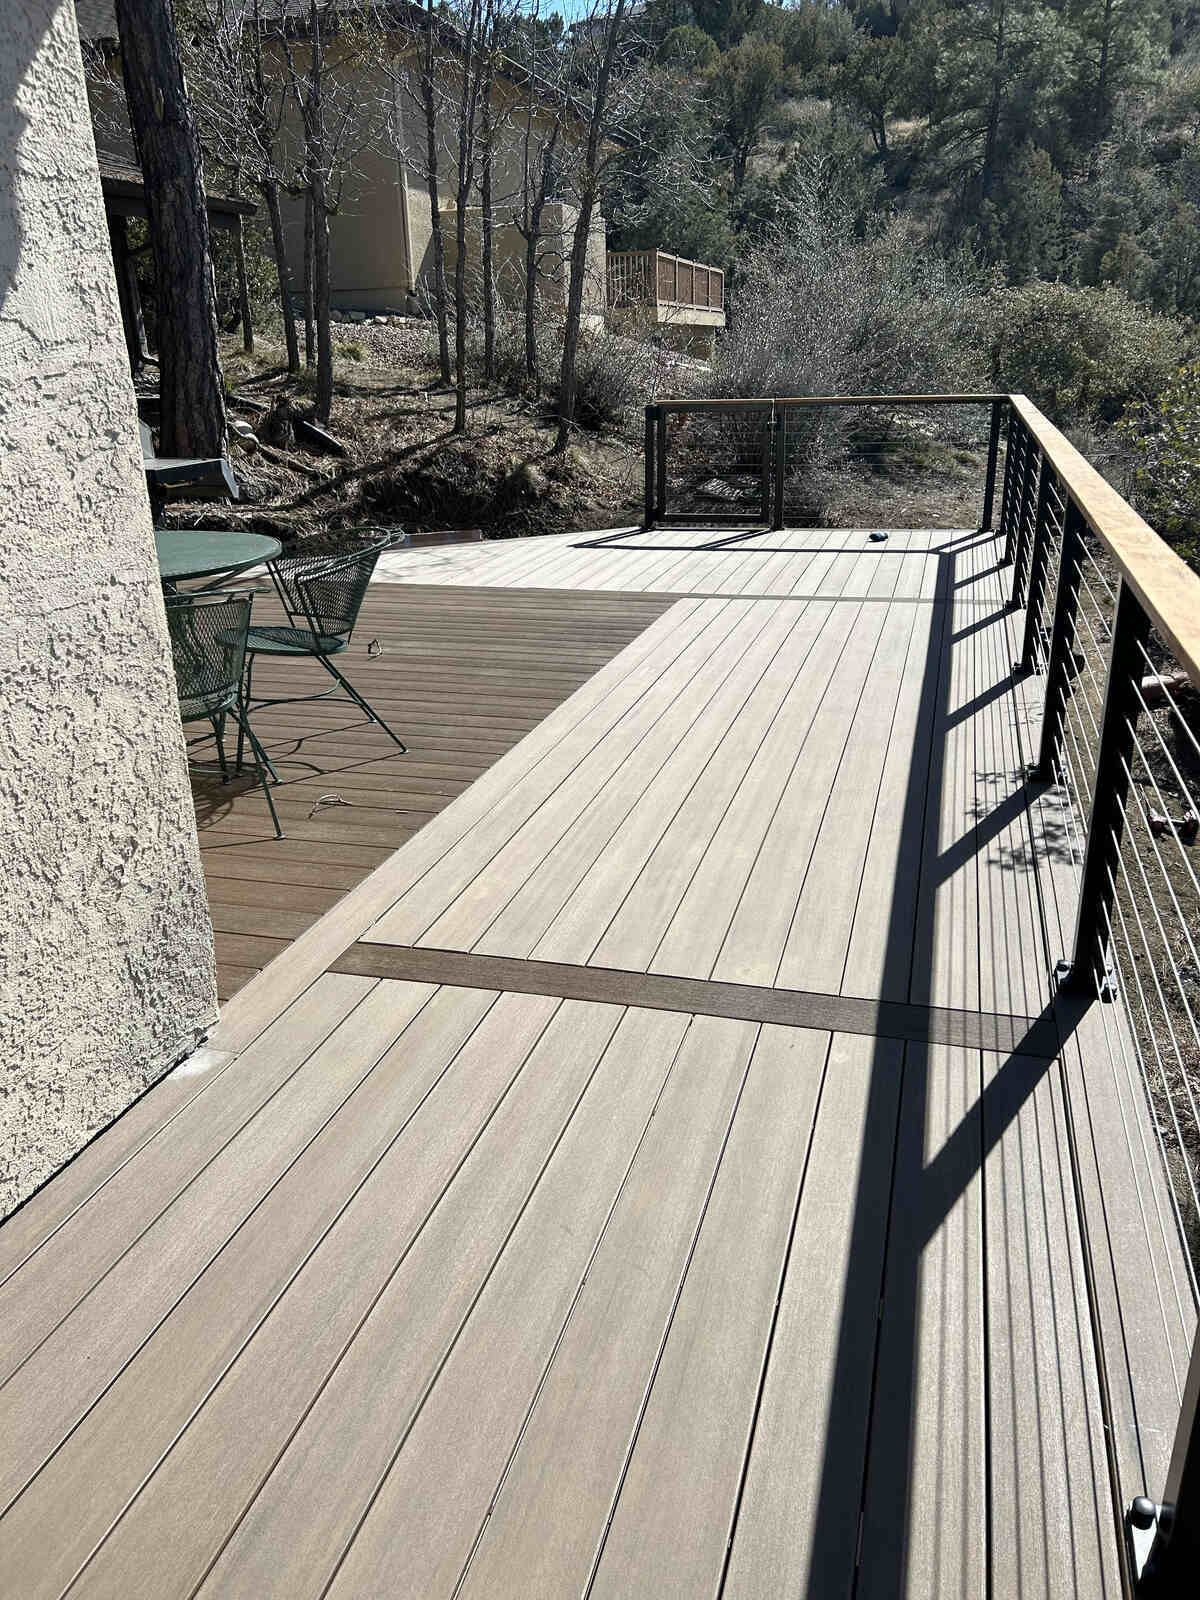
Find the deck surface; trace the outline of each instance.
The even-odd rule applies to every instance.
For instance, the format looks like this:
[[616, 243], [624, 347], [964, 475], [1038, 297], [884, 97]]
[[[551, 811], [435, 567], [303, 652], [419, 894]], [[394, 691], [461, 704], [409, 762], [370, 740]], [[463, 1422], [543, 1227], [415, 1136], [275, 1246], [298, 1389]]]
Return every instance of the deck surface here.
[[[229, 998], [610, 659], [672, 602], [665, 596], [469, 592], [448, 596], [443, 588], [378, 586], [370, 590], [344, 667], [349, 678], [405, 739], [405, 756], [340, 693], [325, 701], [264, 708], [252, 720], [282, 779], [274, 794], [286, 838], [276, 841], [261, 792], [249, 778], [227, 786], [215, 774], [212, 741], [197, 744], [193, 784], [203, 865], [216, 940], [218, 995]], [[331, 682], [318, 666], [262, 659], [255, 669], [255, 692], [264, 695], [323, 692]], [[259, 585], [255, 621], [284, 620], [267, 585]]]
[[1024, 786], [1037, 692], [1011, 675], [1014, 642], [990, 535], [764, 534], [711, 550], [712, 536], [673, 531], [585, 549], [566, 539], [392, 558], [372, 616], [501, 617], [519, 589], [579, 652], [601, 589], [617, 590], [587, 681], [548, 695], [544, 716], [232, 999], [207, 1050], [162, 1081], [0, 1231], [0, 1591], [23, 1596], [778, 1596], [1120, 1595], [1113, 1498], [1160, 1483], [1195, 1318], [1177, 1254], [1153, 1207], [1161, 1187], [1143, 1108], [1121, 1075], [1117, 1008], [1065, 1015], [1047, 985], [1073, 912], [1070, 849], [1055, 799]]

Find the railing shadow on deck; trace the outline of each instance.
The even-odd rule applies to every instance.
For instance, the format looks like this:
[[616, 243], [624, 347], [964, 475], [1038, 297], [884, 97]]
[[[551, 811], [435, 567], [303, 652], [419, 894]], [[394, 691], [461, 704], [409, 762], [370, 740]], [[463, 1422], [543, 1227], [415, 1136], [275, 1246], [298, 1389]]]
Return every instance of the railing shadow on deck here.
[[[879, 1041], [872, 1064], [862, 1148], [892, 1151], [885, 1176], [863, 1161], [855, 1201], [807, 1584], [810, 1595], [864, 1589], [886, 1595], [906, 1592], [914, 1484], [924, 1253], [976, 1180], [981, 1189], [978, 1247], [986, 1274], [986, 1161], [1050, 1072], [1058, 1080], [1090, 1328], [1079, 1336], [1098, 1383], [1110, 1503], [1102, 1506], [1092, 1472], [1087, 1504], [1067, 1505], [1067, 1519], [1092, 1519], [1100, 1550], [1115, 1536], [1123, 1590], [1155, 1595], [1181, 1592], [1200, 1563], [1200, 1342], [1193, 1338], [1198, 1291], [1162, 1125], [1169, 1111], [1177, 1166], [1187, 1178], [1190, 1158], [1121, 898], [1122, 878], [1157, 997], [1159, 1016], [1187, 1088], [1187, 1069], [1130, 874], [1134, 867], [1151, 893], [1143, 856], [1148, 839], [1189, 950], [1197, 952], [1193, 933], [1155, 838], [1171, 839], [1183, 855], [1177, 881], [1200, 909], [1200, 881], [1183, 848], [1200, 829], [1200, 804], [1151, 713], [1157, 684], [1174, 718], [1168, 733], [1200, 758], [1200, 736], [1160, 675], [1173, 659], [1194, 691], [1200, 691], [1200, 581], [1023, 395], [664, 402], [646, 410], [646, 527], [669, 517], [667, 417], [688, 412], [727, 413], [759, 435], [750, 458], [762, 467], [753, 510], [763, 526], [784, 526], [788, 411], [806, 407], [977, 404], [991, 406], [982, 534], [990, 529], [1001, 431], [1007, 417], [998, 556], [991, 574], [1012, 570], [1011, 602], [1025, 636], [1010, 675], [952, 713], [942, 653], [998, 620], [996, 611], [955, 631], [948, 607], [957, 589], [988, 574], [956, 575], [954, 541], [935, 552], [942, 627], [932, 629], [923, 678], [923, 713], [931, 718], [928, 765], [912, 772], [904, 805], [900, 854], [921, 860], [922, 881], [912, 903], [893, 899], [882, 988], [930, 1003], [936, 888], [1021, 814], [1053, 787], [1061, 792], [1065, 830], [1039, 839], [1029, 823], [1029, 846], [1001, 866], [1033, 876], [1039, 898], [1067, 859], [1074, 934], [1039, 911], [1048, 938], [1068, 940], [1054, 969], [1052, 998], [1021, 1047], [978, 1078], [975, 1097], [931, 1160], [924, 1155], [931, 1100], [929, 1046], [907, 1043], [898, 1080], [895, 1045]], [[1107, 1362], [1120, 1364], [1125, 1330], [1121, 1275], [1110, 1261], [1115, 1308], [1101, 1313], [1069, 1077], [1061, 1050], [1092, 1007], [1115, 1001], [1123, 1011], [1145, 1100], [1164, 1169], [1148, 1179], [1165, 1185], [1179, 1239], [1164, 1227], [1159, 1243], [1168, 1256], [1181, 1247], [1192, 1295], [1191, 1358], [1160, 1503], [1139, 1497], [1124, 1511]], [[997, 805], [945, 851], [929, 847], [931, 819], [941, 815], [948, 738], [954, 726], [999, 695], [1012, 694], [1019, 729], [1021, 685], [1041, 674], [1036, 759]], [[1151, 911], [1200, 1060], [1200, 1032], [1157, 903]], [[980, 1496], [987, 1572], [998, 1538], [1021, 1539], [1020, 1527], [994, 1529], [990, 1458]], [[1138, 788], [1147, 781], [1166, 813], [1163, 785], [1185, 807], [1183, 818], [1151, 814]], [[1102, 1153], [1092, 1147], [1089, 1183], [1100, 1183], [1101, 1229], [1108, 1230]], [[1052, 1022], [1059, 1039], [1059, 1055], [1037, 1054], [1034, 1036]], [[924, 1514], [936, 1541], [950, 1536], [936, 1502]], [[1136, 729], [1141, 713], [1162, 750], [1145, 749]], [[1135, 991], [1147, 1016], [1148, 1044], [1132, 1011]], [[1086, 1074], [1080, 1086], [1084, 1130], [1091, 1120]], [[754, 537], [743, 532], [712, 539], [713, 549]], [[1045, 1504], [1044, 1538], [1055, 1538], [1053, 1512]], [[1200, 1113], [1191, 1089], [1187, 1092], [1198, 1138]], [[1200, 1192], [1191, 1186], [1200, 1240]], [[1154, 1058], [1162, 1076], [1161, 1090], [1150, 1081]], [[987, 1276], [981, 1312], [987, 1341]], [[985, 1408], [991, 1403], [984, 1357]], [[1074, 1441], [1060, 1439], [1067, 1461]]]
[[[924, 1252], [975, 1181], [982, 1184], [985, 1162], [1055, 1062], [1042, 1053], [1048, 1023], [1062, 1044], [1089, 1005], [1085, 997], [1054, 999], [985, 1085], [980, 1073], [977, 1097], [935, 1154], [915, 1176], [905, 1166], [902, 1148], [906, 1128], [923, 1136], [930, 1109], [930, 1047], [910, 1042], [905, 1046], [898, 1088], [894, 1047], [881, 1040], [872, 1059], [862, 1148], [889, 1142], [893, 1152], [885, 1209], [881, 1215], [879, 1174], [862, 1170], [854, 1206], [837, 1348], [807, 1587], [810, 1596], [841, 1592], [859, 1540], [870, 1541], [870, 1593], [899, 1595], [908, 1591], [908, 1531], [911, 1526], [917, 1417], [917, 1374], [921, 1335], [921, 1277]], [[914, 766], [905, 798], [898, 853], [922, 861], [914, 905], [894, 896], [884, 956], [882, 993], [904, 993], [913, 1004], [935, 1004], [932, 982], [937, 889], [1026, 807], [1024, 790], [1018, 788], [953, 844], [939, 852], [929, 818], [939, 816], [946, 779], [947, 738], [959, 715], [950, 709], [950, 683], [945, 656], [959, 640], [948, 615], [944, 626], [930, 628], [920, 701], [931, 721], [928, 766]], [[940, 556], [936, 598], [950, 606], [955, 590], [955, 555]], [[877, 1318], [874, 1357], [869, 1373], [862, 1370], [862, 1318]], [[869, 1414], [862, 1418], [863, 1383], [869, 1384]], [[986, 1246], [981, 1237], [978, 1259], [986, 1275]], [[1011, 692], [1011, 681], [1001, 679], [1000, 692]]]

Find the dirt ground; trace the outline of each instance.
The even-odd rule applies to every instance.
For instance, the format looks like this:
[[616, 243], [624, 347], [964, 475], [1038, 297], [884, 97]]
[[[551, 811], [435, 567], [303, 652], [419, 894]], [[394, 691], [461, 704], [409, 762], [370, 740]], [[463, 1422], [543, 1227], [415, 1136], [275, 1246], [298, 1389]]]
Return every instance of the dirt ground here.
[[[253, 357], [244, 354], [239, 339], [225, 340], [222, 351], [230, 417], [252, 428], [256, 438], [249, 451], [231, 435], [230, 458], [242, 494], [238, 503], [178, 499], [167, 503], [160, 520], [167, 526], [239, 527], [274, 534], [285, 541], [322, 539], [371, 526], [403, 526], [412, 531], [482, 528], [488, 538], [604, 528], [640, 517], [643, 492], [642, 432], [639, 406], [630, 404], [622, 423], [602, 433], [580, 429], [564, 454], [553, 453], [554, 427], [548, 404], [493, 388], [469, 390], [467, 434], [453, 434], [454, 395], [438, 381], [434, 328], [414, 318], [386, 323], [334, 324], [335, 396], [328, 431], [347, 448], [344, 458], [305, 448], [295, 441], [288, 417], [311, 411], [311, 385], [286, 375], [283, 345], [260, 337]], [[630, 360], [648, 368], [631, 374], [630, 393], [649, 397], [661, 388], [683, 393], [699, 364], [649, 348], [644, 353], [631, 344]]]
[[[414, 532], [480, 527], [488, 539], [596, 529], [641, 520], [644, 478], [642, 407], [654, 399], [704, 391], [708, 366], [654, 342], [606, 334], [601, 358], [613, 375], [617, 417], [603, 431], [580, 428], [565, 453], [553, 453], [554, 425], [547, 400], [476, 385], [469, 391], [467, 434], [453, 434], [454, 395], [439, 382], [433, 324], [413, 317], [334, 324], [335, 392], [329, 432], [347, 448], [343, 457], [300, 446], [289, 419], [311, 412], [311, 382], [286, 374], [282, 343], [260, 334], [253, 356], [245, 355], [239, 338], [225, 339], [222, 351], [231, 420], [254, 431], [249, 449], [231, 432], [230, 457], [242, 494], [239, 502], [170, 500], [159, 517], [166, 526], [242, 527], [293, 541], [341, 542], [365, 528], [402, 526]], [[793, 509], [795, 520], [834, 526], [973, 526], [979, 522], [984, 459], [979, 451], [942, 452], [934, 456], [891, 451], [883, 465], [874, 457], [843, 464], [810, 494], [808, 484]]]

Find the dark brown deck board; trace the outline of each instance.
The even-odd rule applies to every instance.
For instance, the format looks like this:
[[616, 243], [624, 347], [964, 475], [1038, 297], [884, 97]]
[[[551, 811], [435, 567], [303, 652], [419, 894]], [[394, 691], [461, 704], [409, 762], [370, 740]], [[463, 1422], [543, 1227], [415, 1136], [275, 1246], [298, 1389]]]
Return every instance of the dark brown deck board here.
[[[493, 764], [672, 603], [666, 596], [448, 589], [375, 584], [364, 605], [345, 672], [410, 747], [405, 756], [345, 698], [265, 708], [254, 714], [254, 728], [280, 769], [275, 799], [286, 838], [275, 845], [262, 792], [245, 778], [229, 786], [203, 774], [193, 778], [202, 855], [214, 917], [220, 998], [228, 999], [303, 930], [296, 913], [309, 908], [283, 892], [289, 884], [312, 882], [344, 893]], [[329, 682], [317, 666], [260, 661], [254, 675], [255, 694], [313, 693]], [[310, 812], [320, 795], [336, 792], [352, 803]], [[271, 612], [270, 596], [256, 599], [256, 617]], [[365, 646], [378, 639], [383, 653], [368, 658]], [[234, 899], [229, 884], [242, 885]]]

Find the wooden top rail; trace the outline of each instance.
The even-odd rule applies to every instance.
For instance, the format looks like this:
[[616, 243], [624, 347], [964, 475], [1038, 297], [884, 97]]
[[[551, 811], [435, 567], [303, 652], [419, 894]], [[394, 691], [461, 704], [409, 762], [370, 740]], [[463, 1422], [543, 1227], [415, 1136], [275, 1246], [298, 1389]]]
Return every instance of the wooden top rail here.
[[1010, 400], [1015, 413], [1023, 421], [1058, 474], [1089, 528], [1104, 546], [1194, 686], [1200, 688], [1200, 579], [1025, 395], [1011, 395]]

